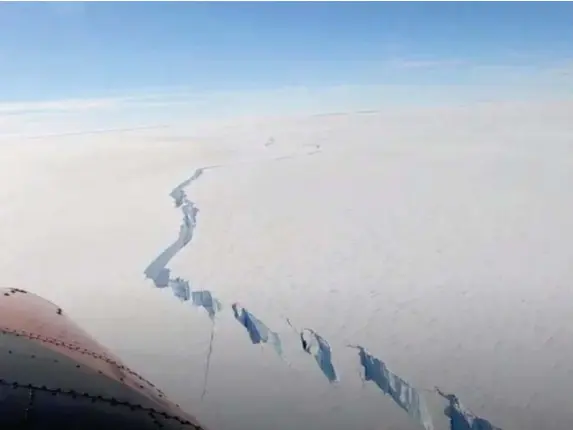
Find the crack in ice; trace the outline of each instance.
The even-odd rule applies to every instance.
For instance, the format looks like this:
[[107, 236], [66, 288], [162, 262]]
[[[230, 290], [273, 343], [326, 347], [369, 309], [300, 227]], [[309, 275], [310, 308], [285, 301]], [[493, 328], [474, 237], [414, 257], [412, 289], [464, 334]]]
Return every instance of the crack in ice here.
[[[157, 288], [171, 287], [173, 294], [182, 301], [190, 300], [196, 306], [205, 308], [211, 318], [214, 318], [215, 314], [222, 309], [221, 303], [208, 291], [191, 292], [189, 281], [179, 277], [172, 277], [171, 270], [167, 267], [170, 261], [185, 247], [192, 241], [197, 224], [199, 209], [194, 202], [189, 199], [185, 189], [202, 176], [206, 170], [264, 161], [279, 161], [296, 157], [313, 155], [319, 152], [320, 147], [318, 145], [316, 150], [300, 154], [294, 154], [269, 158], [265, 158], [243, 162], [230, 163], [226, 165], [213, 165], [197, 168], [190, 177], [179, 184], [170, 192], [170, 196], [173, 200], [176, 208], [181, 210], [183, 218], [177, 239], [155, 258], [144, 271], [145, 276], [152, 280]], [[269, 141], [274, 144], [274, 138], [270, 137]]]
[[[297, 330], [291, 322], [289, 318], [285, 318], [287, 323], [298, 335], [304, 352], [314, 357], [316, 362], [324, 375], [330, 383], [339, 382], [338, 376], [332, 361], [332, 350], [328, 342], [323, 337], [313, 330], [308, 328]], [[305, 334], [310, 335], [310, 339], [305, 338]]]
[[221, 309], [221, 304], [218, 300], [213, 298], [212, 294], [208, 291], [201, 291], [191, 292], [190, 286], [188, 281], [180, 277], [171, 277], [171, 270], [167, 267], [170, 261], [186, 246], [191, 242], [196, 228], [199, 209], [194, 202], [189, 199], [184, 189], [200, 177], [206, 169], [217, 167], [215, 166], [197, 168], [193, 175], [175, 187], [170, 194], [174, 201], [176, 208], [180, 208], [183, 218], [179, 230], [179, 234], [176, 240], [152, 261], [144, 271], [145, 275], [153, 281], [156, 287], [160, 288], [171, 287], [174, 295], [183, 301], [192, 301], [193, 305], [204, 308], [208, 313], [210, 318], [214, 318], [215, 314]]
[[255, 344], [267, 343], [273, 347], [279, 356], [282, 356], [282, 344], [279, 335], [275, 332], [271, 330], [261, 321], [243, 307], [234, 302], [231, 306], [235, 318], [246, 330], [252, 343]]
[[364, 380], [374, 382], [382, 391], [393, 399], [395, 403], [410, 415], [414, 419], [418, 422], [427, 430], [433, 430], [433, 423], [423, 399], [419, 394], [417, 390], [399, 376], [390, 371], [384, 362], [379, 359], [374, 357], [366, 352], [365, 348], [358, 346], [349, 346], [359, 350], [359, 354], [360, 362], [364, 370]]
[[[170, 193], [176, 208], [180, 209], [183, 217], [177, 239], [157, 256], [144, 271], [147, 278], [151, 279], [157, 288], [170, 287], [174, 295], [182, 301], [190, 301], [194, 306], [204, 308], [212, 322], [211, 333], [206, 361], [202, 399], [207, 391], [207, 385], [215, 332], [215, 315], [223, 309], [223, 305], [207, 290], [192, 291], [188, 281], [180, 277], [173, 277], [168, 265], [175, 256], [192, 241], [197, 224], [199, 209], [195, 203], [188, 198], [185, 189], [198, 179], [209, 169], [268, 161], [278, 161], [290, 159], [300, 156], [310, 156], [321, 152], [321, 145], [304, 145], [312, 146], [313, 150], [300, 154], [288, 154], [271, 158], [243, 161], [222, 165], [214, 165], [197, 168], [190, 177], [179, 184]], [[433, 424], [424, 401], [415, 388], [387, 368], [385, 363], [369, 354], [360, 346], [350, 346], [359, 350], [359, 358], [364, 371], [364, 380], [373, 382], [399, 406], [427, 430], [433, 430]], [[287, 323], [297, 332], [304, 352], [312, 355], [324, 375], [331, 382], [338, 382], [338, 376], [332, 361], [332, 350], [328, 342], [320, 335], [311, 329], [296, 330], [287, 318]], [[252, 344], [269, 344], [282, 359], [283, 352], [280, 336], [242, 306], [234, 302], [231, 306], [235, 319], [246, 329]], [[450, 418], [451, 430], [501, 430], [484, 419], [477, 417], [464, 407], [453, 393], [447, 395], [436, 389], [439, 394], [450, 402], [449, 407], [443, 412]], [[264, 146], [275, 145], [274, 138], [270, 138]]]
[[450, 430], [501, 430], [500, 428], [495, 426], [485, 419], [478, 417], [463, 405], [455, 394], [446, 394], [438, 388], [436, 386], [436, 392], [450, 403], [443, 413], [450, 418]]
[[[202, 176], [205, 170], [223, 167], [222, 165], [214, 165], [210, 166], [197, 168], [190, 177], [178, 185], [171, 191], [170, 195], [174, 202], [176, 208], [180, 208], [183, 216], [177, 239], [155, 258], [144, 271], [145, 276], [152, 280], [157, 288], [171, 287], [173, 294], [182, 301], [191, 301], [194, 306], [205, 308], [212, 322], [211, 333], [206, 361], [202, 399], [206, 394], [210, 364], [213, 348], [215, 329], [215, 316], [222, 308], [222, 303], [211, 294], [209, 290], [192, 291], [188, 281], [180, 277], [171, 277], [171, 270], [167, 267], [170, 261], [186, 246], [192, 241], [197, 224], [197, 217], [199, 210], [195, 203], [188, 198], [185, 189]], [[247, 329], [254, 343], [255, 336], [258, 336], [258, 342], [270, 343], [281, 357], [282, 355], [282, 348], [279, 336], [251, 314], [243, 309], [240, 318], [235, 303], [233, 307], [236, 317]], [[278, 161], [289, 157], [275, 157], [270, 161]], [[271, 138], [268, 143], [273, 144], [275, 139]], [[304, 155], [313, 155], [318, 151], [315, 151]], [[235, 164], [245, 164], [240, 162]]]

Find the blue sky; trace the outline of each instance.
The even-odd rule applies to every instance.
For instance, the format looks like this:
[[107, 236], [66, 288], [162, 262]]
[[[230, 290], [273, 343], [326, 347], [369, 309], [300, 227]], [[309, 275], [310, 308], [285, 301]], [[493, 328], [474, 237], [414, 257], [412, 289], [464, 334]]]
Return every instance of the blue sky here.
[[295, 107], [314, 103], [316, 109], [343, 108], [347, 100], [349, 107], [373, 107], [377, 101], [436, 101], [449, 94], [462, 94], [470, 98], [480, 94], [510, 98], [522, 95], [560, 95], [571, 91], [573, 63], [573, 3], [528, 2], [392, 3], [388, 2], [246, 3], [118, 3], [0, 3], [0, 111], [8, 112], [15, 102], [21, 108], [35, 102], [41, 111], [55, 107], [45, 101], [72, 100], [77, 109], [77, 99], [99, 101], [101, 108], [110, 98], [155, 97], [146, 103], [158, 112], [175, 99], [180, 107], [189, 99], [211, 98], [211, 104], [227, 99], [224, 94], [234, 95], [230, 107], [256, 105], [264, 110], [281, 94], [279, 103]]

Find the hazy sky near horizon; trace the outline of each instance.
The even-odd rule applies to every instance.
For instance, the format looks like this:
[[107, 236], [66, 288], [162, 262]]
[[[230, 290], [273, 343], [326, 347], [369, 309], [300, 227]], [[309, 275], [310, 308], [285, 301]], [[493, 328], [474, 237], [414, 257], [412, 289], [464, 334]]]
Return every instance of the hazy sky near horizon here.
[[573, 7], [572, 3], [526, 2], [461, 2], [457, 3], [403, 2], [306, 2], [282, 3], [260, 2], [98, 3], [0, 3], [0, 125], [4, 134], [32, 127], [58, 129], [77, 123], [89, 128], [159, 124], [185, 118], [257, 115], [270, 113], [319, 112], [376, 108], [395, 105], [566, 97], [573, 94]]

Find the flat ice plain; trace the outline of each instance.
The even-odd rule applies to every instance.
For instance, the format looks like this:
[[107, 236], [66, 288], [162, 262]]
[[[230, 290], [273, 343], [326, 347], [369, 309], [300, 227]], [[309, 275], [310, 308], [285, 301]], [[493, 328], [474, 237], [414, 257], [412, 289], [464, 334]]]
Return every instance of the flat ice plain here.
[[[27, 289], [58, 303], [72, 318], [214, 430], [312, 429], [413, 430], [421, 427], [372, 383], [363, 383], [357, 353], [346, 345], [359, 343], [415, 387], [426, 400], [436, 429], [448, 429], [444, 400], [430, 391], [436, 386], [457, 396], [470, 410], [504, 430], [571, 430], [573, 419], [573, 104], [564, 102], [479, 104], [469, 107], [434, 108], [230, 121], [200, 128], [176, 127], [0, 140], [0, 269], [2, 285]], [[268, 345], [254, 345], [228, 309], [217, 313], [207, 392], [201, 400], [206, 358], [212, 323], [206, 311], [176, 298], [170, 288], [157, 289], [143, 270], [178, 238], [182, 216], [169, 193], [199, 168], [214, 165], [185, 188], [186, 197], [198, 208], [192, 239], [167, 263], [171, 276], [188, 281], [192, 291], [209, 290], [227, 308], [236, 301], [253, 313], [282, 337], [284, 360]], [[299, 327], [310, 327], [329, 341], [340, 382], [330, 385], [310, 355], [305, 354], [286, 318]]]

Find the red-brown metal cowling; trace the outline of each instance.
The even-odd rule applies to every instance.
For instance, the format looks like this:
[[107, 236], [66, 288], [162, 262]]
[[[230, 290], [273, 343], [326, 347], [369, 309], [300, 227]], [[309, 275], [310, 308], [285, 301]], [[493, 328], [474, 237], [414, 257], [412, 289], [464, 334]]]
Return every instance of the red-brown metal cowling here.
[[18, 289], [0, 289], [0, 428], [56, 429], [87, 429], [107, 427], [111, 429], [204, 429], [195, 418], [167, 399], [162, 391], [149, 381], [126, 366], [73, 322], [62, 309], [37, 295]]

